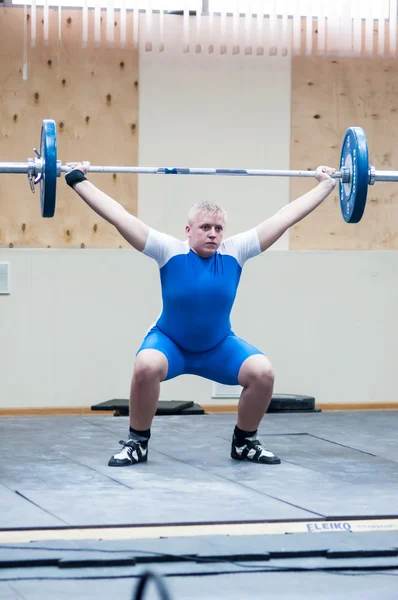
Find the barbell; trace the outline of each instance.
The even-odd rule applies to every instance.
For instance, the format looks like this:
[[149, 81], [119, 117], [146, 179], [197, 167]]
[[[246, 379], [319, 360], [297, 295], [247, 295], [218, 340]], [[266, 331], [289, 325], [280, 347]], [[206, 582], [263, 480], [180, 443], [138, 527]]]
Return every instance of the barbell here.
[[[340, 157], [340, 170], [335, 172], [332, 177], [339, 179], [339, 193], [342, 216], [347, 223], [357, 223], [361, 220], [366, 204], [368, 185], [372, 185], [377, 181], [393, 182], [398, 180], [398, 171], [379, 171], [369, 164], [367, 139], [364, 130], [359, 127], [350, 127], [345, 134]], [[36, 157], [25, 162], [0, 162], [0, 173], [27, 174], [32, 192], [35, 192], [35, 184], [40, 184], [40, 204], [42, 217], [49, 218], [54, 217], [56, 201], [56, 181], [62, 172], [68, 172], [72, 169], [57, 159], [57, 137], [55, 120], [46, 119], [42, 122], [40, 146], [40, 152], [34, 149]], [[118, 173], [172, 175], [252, 176], [291, 177], [315, 177], [315, 171], [303, 170], [216, 169], [212, 168], [145, 167], [115, 166], [90, 166], [88, 171], [99, 173]]]

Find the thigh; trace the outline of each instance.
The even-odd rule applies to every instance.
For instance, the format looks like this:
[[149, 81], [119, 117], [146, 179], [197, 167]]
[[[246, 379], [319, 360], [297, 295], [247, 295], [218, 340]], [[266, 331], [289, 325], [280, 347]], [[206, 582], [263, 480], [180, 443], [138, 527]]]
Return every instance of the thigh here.
[[216, 382], [226, 385], [239, 385], [238, 376], [240, 368], [245, 360], [250, 356], [263, 353], [260, 350], [233, 334], [231, 334], [213, 349], [201, 354], [201, 359], [197, 363], [197, 367], [194, 374], [196, 374]]
[[141, 351], [150, 349], [157, 350], [165, 355], [168, 363], [168, 369], [165, 380], [171, 379], [185, 373], [185, 359], [179, 347], [167, 336], [155, 327], [149, 331], [137, 353], [137, 356]]

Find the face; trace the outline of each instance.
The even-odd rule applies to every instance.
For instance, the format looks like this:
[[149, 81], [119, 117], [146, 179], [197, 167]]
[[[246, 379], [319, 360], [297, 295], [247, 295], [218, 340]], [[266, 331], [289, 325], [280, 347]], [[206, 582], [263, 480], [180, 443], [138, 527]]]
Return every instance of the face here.
[[206, 213], [198, 213], [195, 216], [191, 225], [186, 225], [186, 234], [189, 241], [189, 244], [193, 251], [199, 255], [206, 258], [214, 255], [222, 242], [225, 225], [225, 220], [223, 215], [214, 215]]

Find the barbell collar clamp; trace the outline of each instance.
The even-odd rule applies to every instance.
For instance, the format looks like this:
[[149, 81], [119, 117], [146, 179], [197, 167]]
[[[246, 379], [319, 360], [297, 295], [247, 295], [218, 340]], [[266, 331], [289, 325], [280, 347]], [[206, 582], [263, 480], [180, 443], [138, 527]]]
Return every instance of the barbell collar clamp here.
[[346, 183], [346, 184], [350, 183], [351, 179], [351, 172], [350, 168], [346, 167], [342, 167], [340, 171], [340, 176], [342, 183]]
[[369, 169], [369, 185], [374, 185], [376, 181], [376, 170], [374, 166], [370, 164]]
[[36, 186], [42, 179], [43, 175], [43, 159], [40, 155], [35, 148], [35, 151], [38, 157], [34, 159], [34, 182]]

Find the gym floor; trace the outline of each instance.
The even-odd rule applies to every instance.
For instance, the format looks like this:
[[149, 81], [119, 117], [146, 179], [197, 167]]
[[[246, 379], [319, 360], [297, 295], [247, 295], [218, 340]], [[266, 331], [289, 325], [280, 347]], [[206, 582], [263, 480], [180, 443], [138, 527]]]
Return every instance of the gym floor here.
[[[268, 414], [263, 421], [260, 432], [264, 441], [282, 460], [281, 465], [269, 466], [232, 461], [228, 453], [236, 415], [157, 416], [154, 422], [148, 463], [120, 469], [107, 467], [107, 461], [127, 432], [128, 417], [90, 415], [78, 417], [5, 417], [0, 420], [0, 597], [4, 600], [37, 600], [71, 596], [101, 600], [113, 596], [130, 599], [145, 569], [163, 575], [172, 600], [188, 598], [345, 598], [397, 598], [398, 550], [398, 411], [343, 412]], [[160, 598], [152, 584], [147, 598]]]

